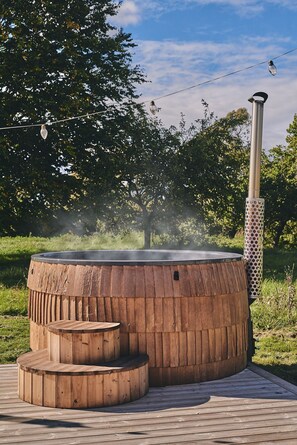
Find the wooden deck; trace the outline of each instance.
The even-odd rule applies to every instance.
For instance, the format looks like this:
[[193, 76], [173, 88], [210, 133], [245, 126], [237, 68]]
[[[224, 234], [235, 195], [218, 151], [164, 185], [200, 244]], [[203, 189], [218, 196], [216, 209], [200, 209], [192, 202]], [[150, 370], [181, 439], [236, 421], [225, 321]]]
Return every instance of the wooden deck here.
[[211, 382], [151, 389], [145, 397], [138, 401], [110, 408], [77, 410], [47, 408], [34, 406], [19, 400], [16, 393], [17, 387], [17, 365], [1, 365], [0, 370], [0, 444], [23, 444], [34, 445], [118, 444], [202, 444], [207, 445], [248, 443], [252, 444], [297, 445], [297, 387], [289, 384], [252, 366], [238, 374], [228, 378]]

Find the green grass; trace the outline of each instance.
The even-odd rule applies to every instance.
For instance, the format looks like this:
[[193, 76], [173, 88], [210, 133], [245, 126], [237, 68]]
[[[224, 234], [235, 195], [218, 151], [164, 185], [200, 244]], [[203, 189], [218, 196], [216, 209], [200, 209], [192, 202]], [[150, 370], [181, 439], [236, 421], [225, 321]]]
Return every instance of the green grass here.
[[137, 233], [114, 236], [109, 234], [97, 236], [81, 237], [69, 234], [52, 238], [24, 237], [6, 237], [0, 238], [0, 363], [14, 363], [19, 355], [29, 350], [29, 322], [27, 318], [27, 307], [28, 291], [26, 287], [27, 273], [31, 255], [36, 253], [48, 251], [104, 249], [125, 249], [142, 248], [142, 235]]
[[297, 334], [296, 329], [291, 330], [289, 329], [280, 329], [282, 330], [265, 331], [255, 330], [254, 335], [256, 342], [256, 353], [253, 359], [254, 363], [290, 382], [297, 385]]
[[297, 325], [297, 284], [296, 280], [289, 282], [285, 273], [283, 280], [264, 279], [262, 289], [262, 296], [252, 304], [251, 311], [254, 325], [256, 329], [268, 331], [274, 329], [292, 328]]
[[25, 352], [29, 351], [29, 322], [27, 317], [17, 316], [0, 316], [0, 363], [14, 363], [19, 355]]
[[0, 238], [0, 308], [3, 300], [8, 297], [7, 292], [13, 297], [13, 289], [24, 290], [26, 287], [27, 273], [31, 257], [34, 253], [65, 250], [117, 249], [138, 249], [142, 247], [142, 235], [137, 233], [135, 234], [126, 234], [122, 236], [107, 235], [77, 236], [68, 234], [51, 238], [23, 237], [14, 237], [16, 238], [6, 237]]
[[[31, 255], [38, 252], [68, 250], [109, 249], [141, 249], [143, 244], [142, 234], [137, 233], [114, 236], [110, 234], [80, 237], [69, 234], [53, 238], [19, 237], [12, 238], [8, 237], [0, 238], [0, 363], [13, 363], [22, 352], [29, 351], [29, 324], [26, 317], [27, 311], [27, 297], [26, 278]], [[268, 249], [264, 250], [264, 277], [262, 295], [251, 307], [255, 331], [257, 349], [254, 362], [290, 381], [297, 384], [297, 337], [296, 333], [297, 317], [297, 293], [296, 272], [292, 269], [297, 257], [295, 249], [290, 251]], [[209, 237], [203, 245], [196, 246], [201, 249], [232, 251], [242, 253], [243, 237], [237, 237], [232, 240], [222, 237]], [[162, 248], [161, 244], [156, 237], [157, 248]]]
[[0, 315], [7, 315], [16, 316], [20, 315], [25, 317], [27, 313], [27, 308], [28, 292], [26, 288], [22, 286], [23, 287], [14, 287], [8, 288], [1, 284], [0, 287]]

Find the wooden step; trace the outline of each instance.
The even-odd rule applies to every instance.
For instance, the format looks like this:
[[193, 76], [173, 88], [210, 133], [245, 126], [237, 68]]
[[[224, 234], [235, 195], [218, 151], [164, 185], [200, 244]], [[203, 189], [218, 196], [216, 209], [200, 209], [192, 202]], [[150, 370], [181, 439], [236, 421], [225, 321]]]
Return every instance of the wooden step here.
[[120, 323], [96, 322], [62, 320], [47, 325], [48, 335], [48, 353], [49, 360], [62, 363], [73, 364], [94, 364], [103, 363], [118, 359], [120, 355]]
[[148, 390], [148, 355], [122, 357], [117, 360], [100, 365], [88, 365], [66, 364], [50, 361], [47, 350], [38, 350], [21, 355], [17, 360], [19, 372], [18, 390], [20, 399], [33, 404], [43, 406], [65, 408], [84, 408], [110, 406], [133, 401], [145, 395]]

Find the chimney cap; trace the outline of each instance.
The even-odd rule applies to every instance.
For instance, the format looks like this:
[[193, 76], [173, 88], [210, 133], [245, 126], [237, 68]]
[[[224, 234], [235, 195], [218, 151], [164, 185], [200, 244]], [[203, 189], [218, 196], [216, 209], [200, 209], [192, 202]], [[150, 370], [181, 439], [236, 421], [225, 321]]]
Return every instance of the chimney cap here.
[[[266, 102], [268, 98], [268, 94], [264, 92], [258, 92], [254, 94], [253, 95], [252, 97], [247, 100], [252, 103], [252, 102], [256, 101], [258, 102], [262, 102], [264, 104]], [[262, 98], [262, 100], [256, 99], [257, 97]]]

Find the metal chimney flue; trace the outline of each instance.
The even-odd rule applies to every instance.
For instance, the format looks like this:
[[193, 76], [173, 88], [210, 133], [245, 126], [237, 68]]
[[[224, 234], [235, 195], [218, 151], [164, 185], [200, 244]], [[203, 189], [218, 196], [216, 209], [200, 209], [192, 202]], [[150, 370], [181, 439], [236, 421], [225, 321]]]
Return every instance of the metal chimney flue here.
[[246, 200], [244, 257], [247, 262], [248, 293], [250, 305], [259, 295], [260, 297], [263, 272], [263, 242], [264, 220], [264, 199], [260, 198], [260, 179], [261, 157], [262, 144], [263, 124], [263, 116], [264, 104], [269, 96], [263, 92], [257, 92], [248, 100], [253, 104], [252, 113], [251, 148], [250, 157], [249, 185], [248, 196]]

